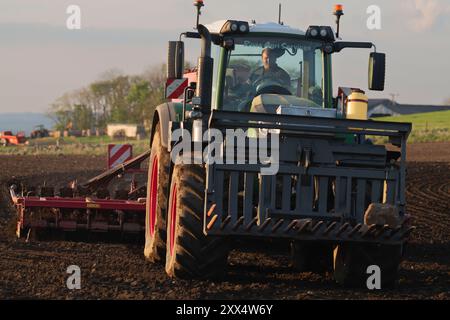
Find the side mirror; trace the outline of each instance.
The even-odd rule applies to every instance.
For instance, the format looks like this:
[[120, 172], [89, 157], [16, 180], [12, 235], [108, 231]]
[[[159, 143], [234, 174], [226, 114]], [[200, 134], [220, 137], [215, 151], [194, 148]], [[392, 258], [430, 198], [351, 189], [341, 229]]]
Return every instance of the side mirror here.
[[167, 74], [167, 79], [179, 79], [183, 78], [184, 66], [184, 42], [180, 41], [169, 41], [168, 48]]
[[384, 91], [385, 79], [385, 67], [386, 55], [383, 53], [371, 52], [369, 60], [369, 81], [368, 88], [371, 90], [380, 91]]

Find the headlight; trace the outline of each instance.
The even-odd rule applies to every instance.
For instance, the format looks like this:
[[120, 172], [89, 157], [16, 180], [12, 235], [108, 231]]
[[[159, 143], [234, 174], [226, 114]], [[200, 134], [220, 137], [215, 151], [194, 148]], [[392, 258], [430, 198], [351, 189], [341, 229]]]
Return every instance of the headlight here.
[[320, 35], [320, 40], [330, 41], [334, 41], [334, 34], [332, 28], [328, 26], [309, 26], [306, 33], [306, 37], [309, 38], [313, 38], [317, 39]]
[[249, 26], [248, 22], [242, 21], [228, 20], [222, 27], [220, 31], [221, 34], [228, 34], [233, 33], [231, 34], [242, 33], [248, 33], [249, 31]]
[[248, 32], [248, 25], [246, 24], [241, 24], [239, 28], [240, 32], [244, 33]]

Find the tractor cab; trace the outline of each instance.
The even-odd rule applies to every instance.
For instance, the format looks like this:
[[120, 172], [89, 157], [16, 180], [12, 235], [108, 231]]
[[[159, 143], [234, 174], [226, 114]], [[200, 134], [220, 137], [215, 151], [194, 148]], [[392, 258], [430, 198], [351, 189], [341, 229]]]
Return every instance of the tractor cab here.
[[[361, 89], [341, 88], [337, 98], [333, 98], [332, 73], [331, 65], [332, 55], [338, 53], [345, 48], [376, 48], [371, 42], [352, 42], [340, 41], [339, 35], [329, 26], [309, 26], [306, 32], [280, 23], [261, 23], [231, 20], [222, 20], [210, 24], [197, 26], [198, 32], [185, 32], [179, 37], [202, 39], [202, 52], [194, 78], [191, 71], [183, 75], [184, 63], [184, 44], [181, 40], [169, 42], [169, 49], [167, 97], [185, 104], [184, 110], [192, 107], [206, 114], [212, 109], [228, 111], [259, 112], [298, 115], [330, 116], [330, 112], [335, 117], [346, 118], [348, 97], [355, 92], [358, 101], [368, 100]], [[385, 54], [376, 52], [370, 53], [369, 66], [369, 90], [384, 91], [385, 65]], [[366, 112], [359, 110], [360, 120], [366, 120]], [[343, 14], [341, 8], [337, 8], [335, 14], [338, 18]], [[361, 109], [367, 108], [367, 104], [362, 104]]]
[[[322, 48], [326, 43], [326, 39], [317, 41], [308, 39], [305, 32], [275, 23], [257, 24], [249, 24], [241, 22], [242, 29], [249, 30], [245, 33], [227, 33], [223, 36], [225, 45], [213, 47], [212, 53], [216, 66], [217, 74], [213, 81], [213, 106], [218, 109], [234, 111], [259, 111], [274, 112], [276, 106], [288, 104], [292, 105], [322, 108], [331, 102], [326, 100], [327, 84], [331, 79], [327, 71], [329, 57], [323, 54]], [[220, 26], [220, 22], [207, 27], [214, 33], [218, 32], [216, 26]], [[327, 29], [330, 39], [333, 37], [332, 31]], [[228, 22], [223, 25], [231, 24], [240, 22]]]

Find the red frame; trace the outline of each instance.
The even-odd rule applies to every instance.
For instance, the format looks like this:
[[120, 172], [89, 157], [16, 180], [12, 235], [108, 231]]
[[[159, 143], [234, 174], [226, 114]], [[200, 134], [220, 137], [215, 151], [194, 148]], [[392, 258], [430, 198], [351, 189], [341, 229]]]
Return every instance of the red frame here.
[[48, 197], [17, 197], [14, 202], [16, 205], [20, 205], [24, 208], [35, 207], [58, 208], [85, 209], [112, 210], [145, 211], [146, 202], [125, 200], [107, 199], [74, 198]]

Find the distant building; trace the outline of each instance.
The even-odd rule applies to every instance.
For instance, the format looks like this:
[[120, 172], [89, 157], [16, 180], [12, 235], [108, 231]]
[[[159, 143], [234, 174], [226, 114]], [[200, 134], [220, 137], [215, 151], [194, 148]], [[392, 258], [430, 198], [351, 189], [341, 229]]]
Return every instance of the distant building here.
[[411, 114], [432, 112], [441, 111], [445, 111], [450, 110], [450, 106], [419, 105], [405, 104], [400, 104], [391, 100], [387, 99], [370, 99], [368, 107], [368, 117], [374, 118], [372, 117], [392, 116], [407, 115]]
[[143, 126], [142, 125], [132, 124], [108, 124], [107, 127], [107, 135], [111, 137], [120, 137], [137, 138], [141, 138], [145, 136], [145, 130]]

